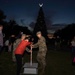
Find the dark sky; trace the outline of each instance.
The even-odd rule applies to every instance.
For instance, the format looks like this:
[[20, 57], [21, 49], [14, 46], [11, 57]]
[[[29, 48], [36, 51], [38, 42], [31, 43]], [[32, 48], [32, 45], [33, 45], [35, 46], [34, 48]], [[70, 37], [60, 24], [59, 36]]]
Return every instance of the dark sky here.
[[6, 16], [7, 14], [7, 19], [12, 19], [13, 18], [18, 22], [20, 23], [21, 20], [25, 22], [23, 23], [29, 24], [31, 22], [36, 20], [38, 14], [39, 8], [39, 3], [43, 3], [44, 5], [43, 4], [43, 9], [45, 14], [45, 18], [46, 17], [50, 18], [51, 15], [53, 17], [51, 18], [54, 24], [57, 23], [75, 23], [75, 0], [0, 0], [0, 10], [1, 8], [4, 12]]

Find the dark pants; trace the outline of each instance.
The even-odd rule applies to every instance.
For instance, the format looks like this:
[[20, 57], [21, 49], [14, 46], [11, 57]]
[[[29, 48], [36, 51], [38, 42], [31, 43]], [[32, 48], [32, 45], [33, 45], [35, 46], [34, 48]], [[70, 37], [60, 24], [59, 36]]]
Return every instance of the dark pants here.
[[8, 52], [8, 46], [4, 46], [5, 48], [5, 52]]
[[16, 54], [15, 57], [16, 57], [17, 67], [17, 74], [15, 75], [20, 75], [20, 73], [22, 66], [22, 55], [18, 54]]
[[4, 47], [0, 46], [0, 55], [2, 52], [2, 48]]
[[75, 56], [75, 47], [72, 47], [72, 58], [74, 58]]
[[72, 64], [75, 65], [74, 59], [75, 57], [75, 47], [73, 45], [72, 48]]

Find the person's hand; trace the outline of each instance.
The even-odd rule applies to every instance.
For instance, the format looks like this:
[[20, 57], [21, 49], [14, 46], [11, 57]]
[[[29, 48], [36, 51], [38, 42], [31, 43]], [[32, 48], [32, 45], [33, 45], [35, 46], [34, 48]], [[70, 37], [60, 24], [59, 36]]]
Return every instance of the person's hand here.
[[33, 42], [31, 42], [31, 45], [33, 45]]
[[34, 46], [35, 45], [32, 45], [32, 49]]
[[32, 51], [33, 50], [28, 51], [31, 53]]
[[30, 45], [33, 49], [34, 45], [33, 44]]

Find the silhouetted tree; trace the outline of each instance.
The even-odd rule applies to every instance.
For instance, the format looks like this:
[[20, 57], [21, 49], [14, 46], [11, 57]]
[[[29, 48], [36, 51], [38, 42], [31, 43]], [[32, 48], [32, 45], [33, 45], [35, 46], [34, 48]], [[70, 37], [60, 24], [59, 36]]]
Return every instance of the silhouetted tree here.
[[4, 13], [1, 9], [0, 12], [0, 22], [1, 24], [6, 17], [4, 14]]
[[0, 11], [0, 24], [4, 25], [3, 26], [3, 33], [5, 34], [5, 38], [7, 38], [7, 39], [13, 34], [17, 36], [19, 33], [21, 31], [26, 34], [31, 35], [32, 34], [30, 30], [27, 28], [29, 27], [23, 26], [18, 25], [14, 19], [13, 19], [8, 22], [7, 22], [3, 20], [7, 17], [3, 14], [5, 13], [1, 10]]
[[28, 25], [33, 29], [35, 25], [35, 24], [36, 23], [32, 22]]
[[72, 39], [75, 35], [75, 24], [68, 24], [70, 25], [66, 25], [68, 26], [64, 28], [55, 32], [54, 36], [60, 36], [60, 38], [66, 40], [67, 41]]
[[39, 31], [41, 31], [43, 36], [46, 38], [47, 38], [47, 29], [45, 21], [45, 19], [42, 7], [41, 6], [39, 12], [35, 26], [33, 31], [34, 37], [36, 37], [36, 33]]

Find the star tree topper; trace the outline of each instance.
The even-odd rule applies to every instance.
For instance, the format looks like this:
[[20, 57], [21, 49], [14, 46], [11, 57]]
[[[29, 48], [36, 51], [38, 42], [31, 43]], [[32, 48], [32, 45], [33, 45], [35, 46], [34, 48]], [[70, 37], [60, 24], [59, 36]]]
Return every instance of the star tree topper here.
[[41, 5], [39, 2], [39, 6], [42, 7], [43, 6], [43, 2]]

